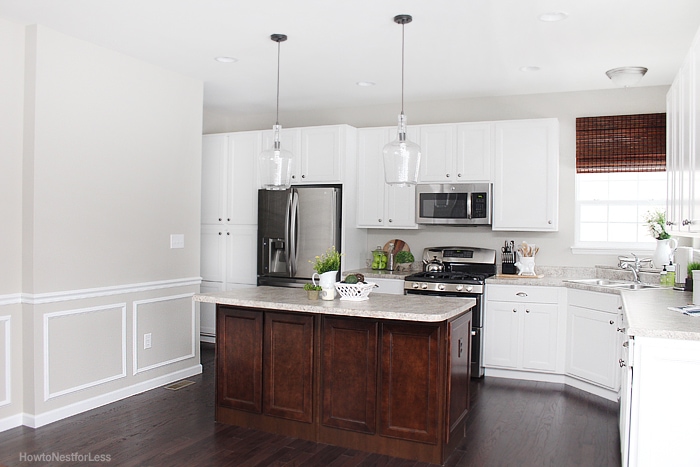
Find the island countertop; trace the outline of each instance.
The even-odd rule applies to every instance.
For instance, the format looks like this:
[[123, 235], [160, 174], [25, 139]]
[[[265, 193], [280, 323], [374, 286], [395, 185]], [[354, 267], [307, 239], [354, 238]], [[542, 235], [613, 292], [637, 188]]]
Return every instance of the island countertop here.
[[232, 291], [193, 295], [193, 301], [254, 308], [334, 315], [423, 322], [439, 322], [448, 320], [467, 311], [476, 304], [475, 298], [459, 298], [411, 295], [370, 294], [369, 299], [364, 301], [353, 301], [336, 299], [331, 301], [308, 299], [304, 290], [296, 288], [272, 287], [262, 286], [261, 287], [237, 289]]

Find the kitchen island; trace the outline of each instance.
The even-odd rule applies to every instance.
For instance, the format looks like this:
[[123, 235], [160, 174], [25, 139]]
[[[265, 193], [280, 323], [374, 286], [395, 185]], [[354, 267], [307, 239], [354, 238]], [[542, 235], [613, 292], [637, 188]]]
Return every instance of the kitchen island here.
[[310, 301], [301, 289], [259, 287], [219, 293], [195, 295], [194, 301], [217, 303], [216, 421], [344, 447], [433, 463], [443, 463], [463, 438], [469, 405], [471, 330], [471, 309], [475, 304], [475, 299], [417, 296], [371, 295], [367, 301]]

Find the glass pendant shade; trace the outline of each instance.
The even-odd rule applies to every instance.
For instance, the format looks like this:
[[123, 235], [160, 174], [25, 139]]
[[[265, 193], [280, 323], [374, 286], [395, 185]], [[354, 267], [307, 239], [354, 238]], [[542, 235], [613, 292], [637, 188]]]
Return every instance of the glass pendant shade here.
[[293, 156], [291, 152], [282, 148], [279, 137], [281, 126], [276, 123], [273, 127], [274, 138], [273, 147], [262, 152], [259, 157], [259, 171], [261, 180], [262, 188], [268, 190], [284, 190], [289, 188], [291, 184], [291, 177], [293, 165]]
[[383, 153], [385, 181], [388, 185], [402, 186], [415, 185], [418, 180], [418, 176], [421, 154], [421, 149], [417, 144], [408, 140], [406, 136], [406, 117], [402, 112], [399, 116], [398, 132], [397, 138], [383, 147]]

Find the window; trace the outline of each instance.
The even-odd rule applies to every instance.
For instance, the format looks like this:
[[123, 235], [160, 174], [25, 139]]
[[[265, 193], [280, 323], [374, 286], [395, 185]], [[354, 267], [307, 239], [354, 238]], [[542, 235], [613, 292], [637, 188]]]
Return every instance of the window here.
[[643, 218], [648, 211], [666, 210], [665, 134], [665, 114], [645, 114], [637, 115], [581, 118], [577, 119], [576, 186], [576, 244], [574, 250], [595, 250], [599, 253], [601, 249], [622, 250], [654, 248], [654, 239], [649, 234]]

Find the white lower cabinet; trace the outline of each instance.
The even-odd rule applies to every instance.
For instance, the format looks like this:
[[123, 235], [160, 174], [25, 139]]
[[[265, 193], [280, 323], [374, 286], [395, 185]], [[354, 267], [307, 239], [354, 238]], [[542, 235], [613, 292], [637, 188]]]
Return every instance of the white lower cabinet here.
[[568, 298], [566, 370], [566, 374], [613, 391], [618, 391], [620, 382], [620, 375], [619, 366], [620, 352], [619, 313], [621, 305], [620, 295], [579, 290], [569, 289]]
[[488, 284], [486, 291], [486, 301], [484, 315], [484, 367], [540, 372], [556, 372], [558, 368], [559, 356], [561, 352], [561, 313], [560, 300], [561, 288], [549, 287], [502, 285]]

